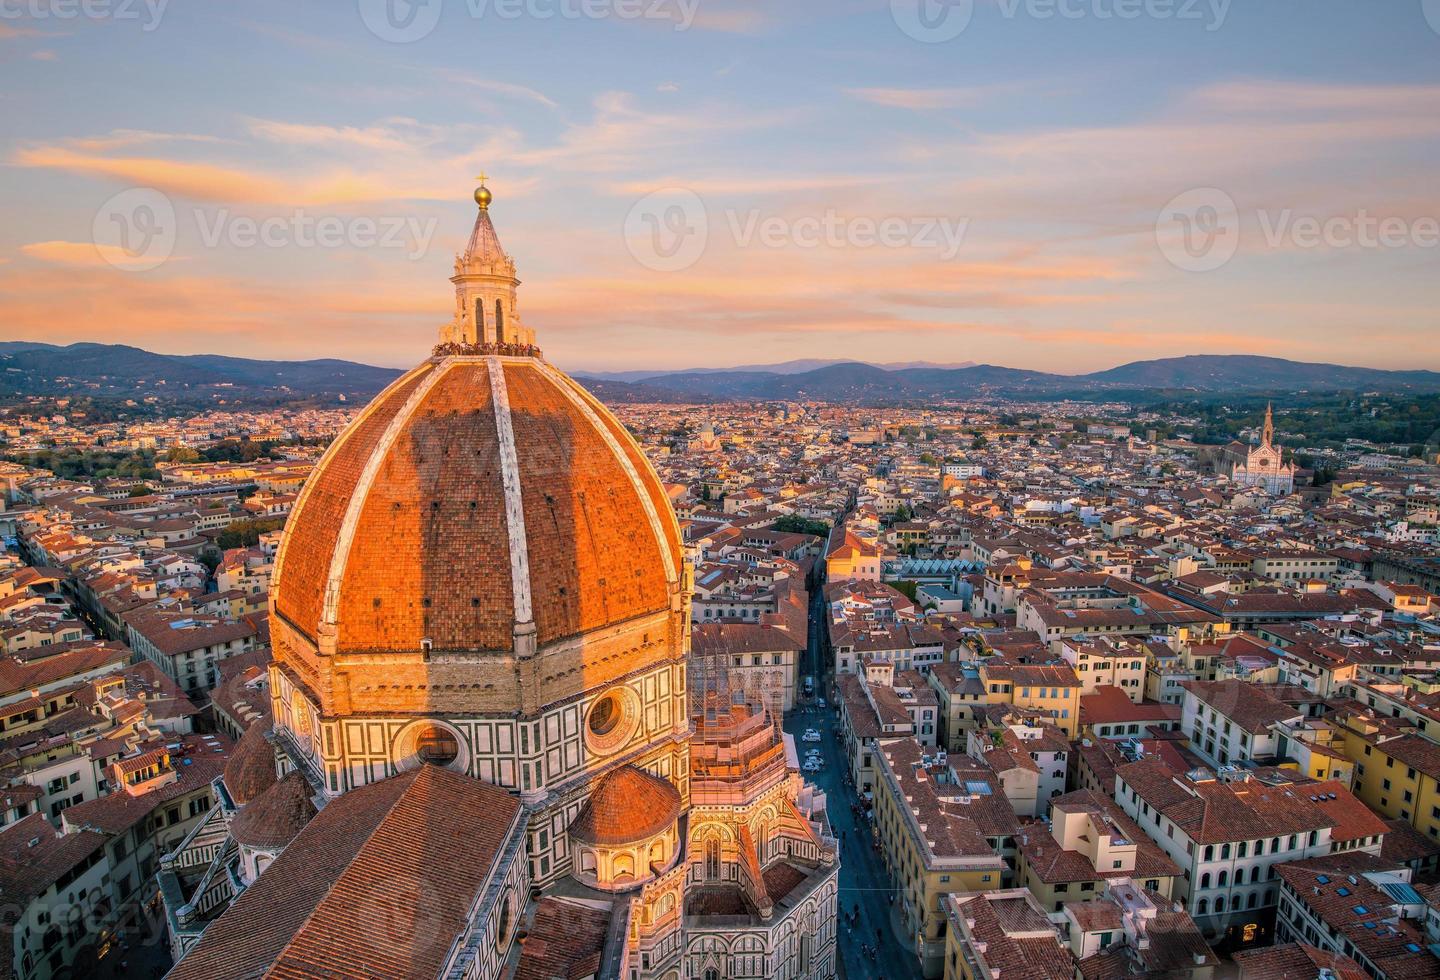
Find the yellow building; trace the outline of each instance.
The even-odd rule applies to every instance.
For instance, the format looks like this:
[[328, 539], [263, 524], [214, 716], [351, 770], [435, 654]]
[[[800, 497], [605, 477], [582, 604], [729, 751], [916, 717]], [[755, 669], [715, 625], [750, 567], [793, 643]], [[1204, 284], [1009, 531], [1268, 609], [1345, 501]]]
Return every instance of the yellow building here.
[[1138, 702], [1144, 699], [1145, 690], [1147, 651], [1143, 645], [1118, 642], [1108, 637], [1101, 637], [1091, 643], [1073, 638], [1060, 641], [1060, 654], [1074, 669], [1081, 683], [1083, 694], [1091, 694], [1099, 686], [1109, 686], [1121, 689], [1131, 701]]
[[927, 679], [937, 695], [939, 712], [939, 744], [953, 752], [964, 752], [968, 733], [976, 728], [975, 705], [988, 704], [985, 685], [981, 682], [977, 668], [971, 663], [950, 661], [931, 666]]
[[1395, 724], [1392, 720], [1364, 714], [1344, 714], [1335, 719], [1343, 736], [1346, 755], [1355, 763], [1352, 791], [1369, 807], [1387, 818], [1405, 820], [1421, 833], [1432, 839], [1440, 839], [1440, 746], [1406, 726]]
[[1025, 889], [1015, 888], [958, 896], [945, 896], [943, 907], [948, 925], [944, 969], [945, 980], [989, 980], [997, 976], [1022, 978], [1026, 980], [1071, 980], [1077, 974], [1074, 956], [1062, 941], [1058, 929]]
[[988, 771], [972, 767], [973, 761], [954, 756], [958, 765], [936, 763], [934, 757], [922, 756], [920, 744], [908, 739], [880, 747], [876, 753], [875, 829], [898, 901], [901, 918], [925, 977], [940, 977], [944, 968], [946, 929], [941, 900], [944, 895], [1000, 888], [1009, 869], [1002, 855], [1012, 850], [1019, 824], [1003, 793], [995, 786]]
[[1052, 801], [1050, 828], [1040, 823], [1027, 824], [1017, 841], [1017, 880], [1030, 891], [1045, 910], [1061, 911], [1066, 903], [1092, 899], [1105, 891], [1107, 881], [1114, 879], [1132, 879], [1164, 898], [1171, 898], [1175, 879], [1182, 871], [1110, 798], [1101, 793], [1083, 790], [1057, 797]]
[[1328, 720], [1307, 718], [1295, 724], [1281, 724], [1276, 731], [1286, 737], [1284, 756], [1294, 760], [1294, 767], [1316, 781], [1337, 780], [1348, 787], [1354, 783], [1355, 764], [1348, 754], [1344, 733]]
[[1008, 704], [1041, 712], [1048, 715], [1072, 739], [1078, 735], [1082, 685], [1073, 668], [1067, 665], [1023, 664], [997, 659], [978, 663], [979, 677], [984, 686], [986, 701], [991, 704]]

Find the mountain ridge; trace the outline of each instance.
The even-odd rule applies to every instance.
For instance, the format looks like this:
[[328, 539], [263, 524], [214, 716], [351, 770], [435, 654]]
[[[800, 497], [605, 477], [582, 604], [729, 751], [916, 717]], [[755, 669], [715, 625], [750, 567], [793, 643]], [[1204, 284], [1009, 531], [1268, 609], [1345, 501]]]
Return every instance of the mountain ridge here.
[[[651, 373], [626, 381], [614, 376], [575, 374], [611, 403], [810, 400], [865, 404], [998, 397], [1023, 399], [1114, 396], [1250, 395], [1368, 391], [1408, 394], [1440, 392], [1440, 371], [1362, 368], [1251, 355], [1188, 355], [1129, 362], [1103, 371], [1069, 375], [986, 364], [952, 367], [916, 362], [907, 367], [885, 366], [850, 360], [826, 361], [820, 367], [788, 373], [758, 370], [720, 369]], [[80, 343], [63, 346], [34, 342], [0, 341], [0, 395], [70, 395], [186, 398], [350, 401], [369, 398], [403, 372], [334, 358], [299, 361], [262, 360], [210, 354], [184, 355], [159, 354], [128, 345]]]

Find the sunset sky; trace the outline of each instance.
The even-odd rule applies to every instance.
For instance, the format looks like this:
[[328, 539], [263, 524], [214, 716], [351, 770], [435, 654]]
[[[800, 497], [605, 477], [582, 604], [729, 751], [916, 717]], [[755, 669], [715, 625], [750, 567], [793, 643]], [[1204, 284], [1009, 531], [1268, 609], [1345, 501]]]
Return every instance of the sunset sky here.
[[[1073, 373], [1184, 353], [1251, 353], [1381, 367], [1440, 367], [1440, 248], [1430, 234], [1440, 216], [1440, 0], [984, 0], [916, 11], [930, 0], [631, 0], [428, 0], [406, 28], [386, 19], [385, 0], [94, 1], [93, 16], [66, 17], [82, 0], [3, 0], [0, 4], [0, 139], [5, 219], [0, 228], [0, 339], [120, 342], [160, 351], [288, 358], [339, 357], [398, 366], [423, 358], [451, 311], [450, 266], [474, 219], [474, 174], [488, 172], [498, 233], [520, 267], [522, 315], [551, 360], [572, 370], [720, 366], [807, 357], [984, 362]], [[1239, 218], [1230, 261], [1178, 251], [1156, 227], [1185, 206], [1229, 200]], [[644, 239], [684, 228], [704, 250], [657, 262]], [[314, 219], [341, 229], [343, 241], [322, 246], [296, 230]], [[169, 255], [151, 269], [136, 244], [156, 237]], [[174, 211], [155, 227], [134, 205], [159, 200]], [[246, 219], [269, 223], [269, 241], [248, 241]]]

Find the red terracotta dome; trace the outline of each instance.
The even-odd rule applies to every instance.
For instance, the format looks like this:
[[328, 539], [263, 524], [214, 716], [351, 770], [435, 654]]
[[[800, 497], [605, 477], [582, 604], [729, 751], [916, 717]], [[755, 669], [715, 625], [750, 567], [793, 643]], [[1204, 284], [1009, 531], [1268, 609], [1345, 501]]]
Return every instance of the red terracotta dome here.
[[594, 845], [619, 845], [642, 842], [658, 835], [679, 818], [682, 800], [677, 789], [667, 780], [628, 764], [610, 772], [597, 783], [591, 795], [568, 828], [570, 837]]
[[224, 782], [235, 804], [243, 805], [256, 798], [277, 782], [275, 751], [266, 736], [269, 726], [268, 720], [260, 720], [251, 724], [237, 744], [224, 768]]
[[278, 617], [320, 648], [322, 636], [333, 635], [333, 653], [509, 651], [517, 628], [533, 622], [538, 646], [669, 609], [683, 563], [679, 532], [663, 486], [634, 441], [612, 414], [575, 382], [536, 356], [502, 356], [441, 347], [436, 355], [392, 384], [338, 437], [310, 477], [291, 516], [274, 576], [273, 609]]
[[264, 850], [274, 850], [285, 847], [317, 813], [311, 798], [312, 791], [304, 775], [297, 771], [292, 771], [243, 807], [231, 822], [230, 831], [237, 843]]

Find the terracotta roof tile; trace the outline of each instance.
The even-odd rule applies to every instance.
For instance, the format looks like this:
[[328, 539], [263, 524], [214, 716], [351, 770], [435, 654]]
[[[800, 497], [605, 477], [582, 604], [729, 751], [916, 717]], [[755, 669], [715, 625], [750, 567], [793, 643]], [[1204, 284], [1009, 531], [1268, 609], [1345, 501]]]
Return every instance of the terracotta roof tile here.
[[592, 844], [619, 844], [643, 841], [660, 833], [680, 817], [681, 795], [669, 781], [628, 764], [611, 771], [598, 782], [585, 804], [569, 826], [570, 836]]
[[438, 975], [517, 816], [519, 801], [497, 787], [431, 765], [350, 791], [327, 804], [256, 881], [204, 933], [198, 945], [167, 975], [172, 980], [210, 980], [222, 976], [305, 978], [362, 977], [386, 980]]

